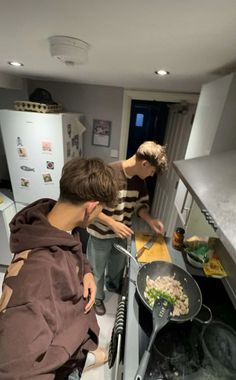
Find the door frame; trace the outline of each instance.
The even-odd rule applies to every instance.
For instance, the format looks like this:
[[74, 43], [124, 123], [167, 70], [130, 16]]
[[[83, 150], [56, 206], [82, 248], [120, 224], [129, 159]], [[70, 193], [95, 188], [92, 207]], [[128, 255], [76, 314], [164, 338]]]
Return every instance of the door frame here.
[[133, 99], [137, 100], [141, 100], [158, 101], [178, 103], [185, 102], [195, 104], [198, 102], [199, 94], [183, 93], [159, 92], [146, 91], [132, 90], [124, 90], [123, 98], [122, 117], [121, 131], [120, 140], [119, 155], [119, 159], [122, 160], [126, 159], [127, 148], [128, 142], [129, 129], [131, 109], [131, 103]]

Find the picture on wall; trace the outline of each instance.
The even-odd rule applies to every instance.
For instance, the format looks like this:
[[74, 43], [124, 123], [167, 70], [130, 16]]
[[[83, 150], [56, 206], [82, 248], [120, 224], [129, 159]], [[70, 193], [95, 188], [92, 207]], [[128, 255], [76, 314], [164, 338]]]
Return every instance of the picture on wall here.
[[92, 144], [95, 145], [109, 147], [110, 145], [111, 129], [111, 125], [112, 125], [111, 121], [94, 119], [93, 122], [93, 123]]

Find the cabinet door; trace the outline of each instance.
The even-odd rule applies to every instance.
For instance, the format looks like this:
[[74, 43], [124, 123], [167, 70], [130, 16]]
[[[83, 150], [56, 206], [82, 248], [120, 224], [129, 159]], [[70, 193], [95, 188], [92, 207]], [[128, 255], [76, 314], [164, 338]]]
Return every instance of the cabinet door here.
[[184, 226], [187, 224], [192, 204], [193, 200], [192, 196], [191, 195], [181, 180], [179, 180], [179, 182], [176, 194], [175, 202], [175, 206], [178, 212], [180, 218]]
[[[230, 138], [231, 134], [227, 134], [227, 130], [235, 131], [235, 112], [236, 88], [236, 78], [232, 75], [227, 76], [203, 85], [201, 91], [196, 111], [185, 157], [187, 159], [198, 157], [211, 154], [216, 135], [221, 131], [220, 136], [221, 144], [222, 148], [217, 151], [222, 151], [235, 148], [235, 145], [232, 146]], [[230, 88], [233, 87], [234, 91]]]

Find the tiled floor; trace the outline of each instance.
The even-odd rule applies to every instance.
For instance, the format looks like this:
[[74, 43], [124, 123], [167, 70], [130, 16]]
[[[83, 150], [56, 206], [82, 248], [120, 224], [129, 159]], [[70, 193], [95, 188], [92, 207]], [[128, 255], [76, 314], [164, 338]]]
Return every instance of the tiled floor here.
[[[106, 291], [105, 305], [107, 311], [105, 315], [97, 317], [99, 326], [100, 326], [99, 345], [108, 349], [110, 341], [112, 330], [114, 324], [115, 316], [117, 308], [118, 300], [118, 296], [117, 294]], [[112, 380], [111, 375], [111, 371], [108, 367], [108, 363], [104, 365], [99, 367], [95, 369], [91, 369], [85, 372], [82, 376], [81, 380]], [[2, 283], [5, 269], [0, 266], [0, 296], [2, 291]]]

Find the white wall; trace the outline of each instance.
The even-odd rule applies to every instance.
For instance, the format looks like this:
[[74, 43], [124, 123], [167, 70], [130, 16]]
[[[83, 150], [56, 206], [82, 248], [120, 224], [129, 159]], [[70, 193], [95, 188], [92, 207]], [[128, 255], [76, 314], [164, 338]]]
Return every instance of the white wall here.
[[[86, 116], [84, 121], [87, 129], [84, 135], [84, 154], [86, 157], [90, 157], [94, 156], [102, 158], [105, 162], [110, 162], [118, 159], [110, 157], [111, 149], [119, 151], [120, 136], [121, 130], [121, 121], [123, 101], [123, 89], [118, 87], [80, 84], [64, 83], [32, 80], [28, 82], [29, 95], [34, 89], [38, 87], [47, 89], [51, 94], [55, 102], [62, 104], [65, 112], [81, 112]], [[96, 146], [92, 145], [92, 129], [93, 119], [102, 119], [112, 121], [112, 126], [110, 147]]]

